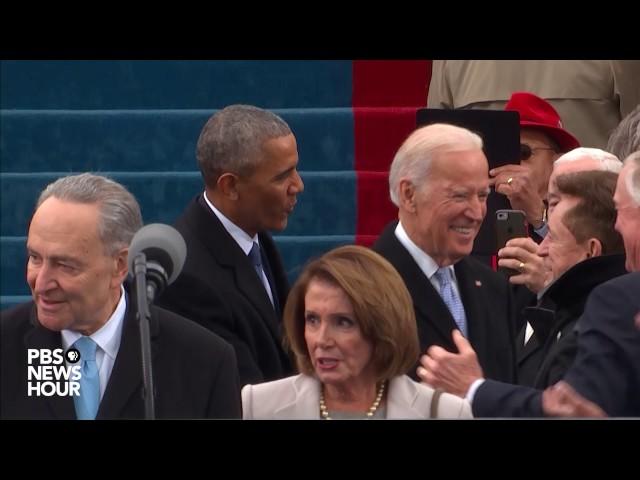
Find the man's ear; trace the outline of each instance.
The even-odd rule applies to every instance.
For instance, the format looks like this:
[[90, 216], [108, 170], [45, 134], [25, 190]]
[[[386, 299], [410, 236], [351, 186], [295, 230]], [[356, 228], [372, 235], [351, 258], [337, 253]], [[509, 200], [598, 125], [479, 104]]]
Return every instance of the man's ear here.
[[123, 283], [128, 273], [128, 260], [129, 248], [123, 248], [113, 256], [113, 262], [114, 267], [112, 277], [112, 287], [116, 287]]
[[600, 240], [594, 237], [587, 240], [587, 247], [588, 251], [587, 256], [588, 258], [600, 256], [602, 255], [602, 244]]
[[411, 181], [407, 179], [401, 179], [399, 183], [398, 190], [398, 195], [399, 199], [400, 207], [404, 210], [411, 213], [415, 213], [416, 209], [416, 191], [415, 187]]
[[231, 200], [237, 200], [239, 195], [237, 186], [238, 188], [239, 177], [235, 174], [230, 172], [226, 172], [219, 177], [217, 181], [217, 188], [221, 193], [225, 197]]

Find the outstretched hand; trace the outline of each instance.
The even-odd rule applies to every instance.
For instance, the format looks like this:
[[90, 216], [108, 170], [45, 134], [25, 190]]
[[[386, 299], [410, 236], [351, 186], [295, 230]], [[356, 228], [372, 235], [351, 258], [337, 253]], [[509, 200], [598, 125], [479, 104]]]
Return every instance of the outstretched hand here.
[[546, 416], [557, 417], [586, 417], [603, 418], [608, 415], [596, 404], [583, 397], [578, 393], [566, 382], [561, 381], [543, 391], [542, 400], [542, 405], [543, 411]]
[[429, 348], [426, 354], [421, 357], [420, 361], [421, 365], [417, 370], [418, 377], [425, 383], [435, 388], [441, 388], [449, 393], [464, 397], [474, 381], [483, 377], [483, 373], [478, 361], [477, 356], [467, 339], [457, 330], [453, 330], [452, 337], [459, 353], [452, 353], [438, 346], [433, 346]]

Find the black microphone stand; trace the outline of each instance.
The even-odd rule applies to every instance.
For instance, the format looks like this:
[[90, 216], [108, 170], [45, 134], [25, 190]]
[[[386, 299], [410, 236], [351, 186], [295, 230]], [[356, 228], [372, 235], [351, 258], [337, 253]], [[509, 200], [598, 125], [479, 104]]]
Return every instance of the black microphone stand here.
[[143, 397], [145, 409], [145, 419], [151, 420], [155, 419], [154, 392], [151, 355], [150, 328], [151, 313], [149, 308], [147, 292], [147, 264], [146, 255], [141, 252], [134, 259], [135, 286], [137, 305], [137, 318], [139, 323], [141, 347], [141, 354], [143, 381]]

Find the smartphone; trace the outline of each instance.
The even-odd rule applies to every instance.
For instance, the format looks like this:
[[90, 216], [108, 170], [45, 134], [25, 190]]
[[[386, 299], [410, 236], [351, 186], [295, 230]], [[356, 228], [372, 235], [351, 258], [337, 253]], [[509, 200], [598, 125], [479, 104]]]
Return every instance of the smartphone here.
[[[501, 209], [496, 211], [496, 226], [497, 248], [499, 250], [505, 246], [508, 241], [514, 238], [524, 237], [528, 237], [528, 227], [525, 212], [520, 210]], [[519, 271], [503, 267], [498, 267], [498, 271], [508, 276], [517, 275]]]

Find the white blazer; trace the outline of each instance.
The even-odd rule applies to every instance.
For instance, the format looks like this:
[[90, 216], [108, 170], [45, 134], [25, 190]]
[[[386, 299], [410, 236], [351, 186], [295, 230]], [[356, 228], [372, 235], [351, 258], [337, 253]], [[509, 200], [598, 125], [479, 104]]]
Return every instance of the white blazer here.
[[[316, 378], [301, 374], [282, 379], [255, 385], [245, 385], [242, 390], [243, 419], [290, 419], [307, 420], [320, 419], [319, 409], [320, 383]], [[431, 399], [435, 390], [423, 384], [415, 382], [405, 375], [392, 378], [389, 384], [386, 405], [386, 419], [430, 419]], [[436, 418], [473, 418], [470, 405], [467, 401], [456, 396], [444, 393], [440, 397]]]

